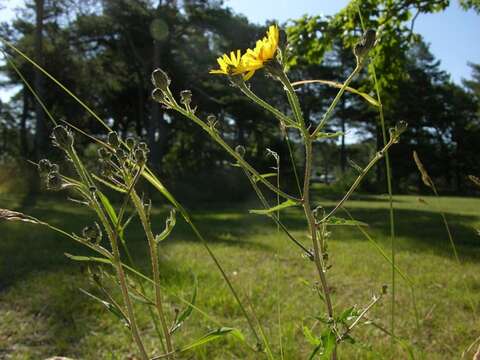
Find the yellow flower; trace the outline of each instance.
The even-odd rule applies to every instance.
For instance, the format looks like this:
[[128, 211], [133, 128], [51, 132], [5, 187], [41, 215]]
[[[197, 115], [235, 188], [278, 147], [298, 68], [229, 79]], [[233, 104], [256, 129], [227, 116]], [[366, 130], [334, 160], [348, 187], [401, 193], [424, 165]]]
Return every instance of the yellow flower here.
[[271, 25], [269, 28], [265, 37], [257, 41], [254, 49], [247, 49], [247, 51], [242, 57], [240, 49], [235, 52], [232, 51], [229, 56], [225, 54], [218, 58], [219, 69], [210, 70], [210, 74], [238, 75], [242, 75], [245, 81], [246, 80], [250, 79], [257, 70], [263, 67], [265, 63], [273, 59], [277, 51], [279, 38], [279, 31], [277, 25]]
[[[242, 58], [242, 70], [250, 73], [255, 71], [263, 67], [265, 63], [271, 60], [275, 57], [278, 48], [279, 36], [279, 31], [277, 25], [271, 25], [267, 32], [267, 36], [257, 41], [254, 49], [247, 49], [246, 54]], [[254, 74], [252, 73], [250, 76]]]
[[222, 56], [217, 58], [217, 61], [219, 65], [219, 69], [210, 70], [210, 74], [222, 74], [227, 75], [238, 74], [241, 63], [242, 58], [240, 49], [235, 52], [231, 51], [229, 57], [226, 53]]

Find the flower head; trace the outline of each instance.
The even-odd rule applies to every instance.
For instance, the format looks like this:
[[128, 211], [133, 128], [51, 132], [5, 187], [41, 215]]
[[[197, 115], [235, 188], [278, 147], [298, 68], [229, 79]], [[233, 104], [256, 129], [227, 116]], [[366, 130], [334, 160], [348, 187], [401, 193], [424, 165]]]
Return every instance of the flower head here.
[[244, 71], [253, 72], [263, 67], [266, 63], [274, 58], [276, 54], [278, 48], [279, 38], [279, 28], [275, 25], [271, 25], [268, 30], [266, 36], [260, 40], [257, 41], [254, 49], [247, 49], [246, 54], [242, 57], [243, 67]]
[[231, 51], [229, 57], [227, 54], [221, 55], [223, 56], [216, 58], [219, 65], [219, 69], [215, 69], [210, 71], [211, 74], [217, 74], [232, 75], [242, 73], [240, 72], [242, 58], [240, 49], [235, 52]]
[[269, 61], [275, 57], [279, 42], [279, 28], [275, 25], [271, 25], [268, 30], [266, 36], [256, 42], [256, 45], [254, 49], [247, 49], [246, 53], [242, 55], [240, 49], [235, 52], [231, 51], [230, 56], [226, 54], [216, 59], [220, 67], [221, 68], [209, 71], [213, 74], [236, 75], [243, 75], [244, 80], [248, 80], [255, 72], [257, 70], [261, 68]]

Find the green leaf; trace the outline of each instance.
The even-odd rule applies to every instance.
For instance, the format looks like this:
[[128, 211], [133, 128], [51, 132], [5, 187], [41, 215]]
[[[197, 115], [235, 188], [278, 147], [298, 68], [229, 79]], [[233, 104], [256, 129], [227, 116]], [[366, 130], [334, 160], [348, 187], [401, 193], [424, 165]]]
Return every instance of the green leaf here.
[[173, 207], [170, 211], [169, 217], [166, 219], [165, 228], [160, 234], [156, 235], [155, 240], [157, 244], [165, 239], [169, 236], [173, 229], [176, 223], [176, 212], [174, 208]]
[[97, 262], [107, 264], [113, 265], [110, 259], [97, 257], [81, 256], [73, 255], [68, 253], [64, 253], [64, 255], [70, 259], [75, 261], [86, 262]]
[[100, 303], [107, 308], [107, 310], [113, 314], [118, 318], [124, 322], [127, 326], [131, 326], [129, 325], [129, 321], [128, 319], [121, 310], [115, 304], [105, 301], [100, 298], [81, 288], [79, 290], [91, 298]]
[[[324, 80], [303, 80], [305, 81], [300, 81], [292, 83], [293, 86], [302, 85], [312, 83], [319, 83], [331, 86], [332, 87], [338, 88], [342, 88], [343, 84], [332, 81]], [[362, 97], [370, 104], [376, 107], [379, 107], [379, 104], [377, 100], [376, 100], [371, 96], [354, 88], [348, 86], [344, 89], [348, 92], [350, 92], [358, 95]]]
[[206, 334], [192, 343], [178, 350], [178, 352], [182, 352], [190, 350], [199, 346], [215, 340], [221, 337], [225, 336], [229, 334], [232, 335], [242, 341], [244, 341], [244, 337], [242, 333], [238, 329], [226, 327], [221, 327]]
[[90, 175], [96, 180], [116, 191], [118, 192], [125, 193], [127, 192], [127, 190], [120, 187], [98, 176], [92, 173]]
[[339, 217], [331, 216], [324, 222], [328, 225], [343, 226], [367, 226], [369, 225], [365, 223], [360, 221], [348, 219], [341, 218]]
[[268, 209], [260, 210], [249, 210], [249, 212], [253, 214], [266, 215], [292, 206], [296, 206], [299, 204], [298, 203], [290, 199], [289, 199], [284, 202], [278, 205]]
[[191, 301], [190, 302], [186, 308], [182, 311], [176, 320], [175, 323], [170, 332], [173, 334], [177, 329], [179, 329], [188, 318], [191, 314], [193, 310], [193, 306], [195, 305], [198, 289], [198, 281], [196, 276], [194, 274], [194, 287]]
[[307, 326], [303, 326], [303, 332], [306, 339], [311, 345], [316, 346], [320, 345], [321, 344], [321, 340], [315, 336]]
[[338, 131], [334, 133], [328, 133], [320, 132], [315, 136], [315, 140], [325, 139], [336, 138], [341, 136], [345, 134], [345, 133], [341, 131]]
[[323, 347], [323, 351], [320, 357], [321, 360], [330, 360], [332, 354], [334, 350], [336, 343], [336, 339], [334, 333], [330, 329], [321, 336], [322, 340]]
[[97, 193], [101, 202], [107, 213], [112, 223], [116, 225], [118, 221], [118, 219], [115, 211], [109, 200], [102, 192], [98, 191]]
[[[260, 174], [260, 178], [263, 178], [264, 179], [277, 176], [277, 173], [266, 173], [264, 174]], [[257, 177], [254, 177], [254, 181], [257, 182], [261, 180]]]
[[354, 306], [351, 307], [345, 310], [338, 316], [337, 321], [343, 323], [344, 323], [354, 317], [358, 316], [358, 312]]

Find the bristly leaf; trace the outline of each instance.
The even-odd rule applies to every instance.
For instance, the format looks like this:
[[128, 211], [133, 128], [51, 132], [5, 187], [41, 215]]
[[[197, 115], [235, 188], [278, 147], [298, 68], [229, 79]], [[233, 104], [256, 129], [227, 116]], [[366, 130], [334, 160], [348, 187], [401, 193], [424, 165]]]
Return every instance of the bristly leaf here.
[[[324, 80], [303, 80], [305, 81], [300, 81], [292, 83], [293, 86], [302, 85], [312, 83], [319, 83], [331, 86], [332, 87], [338, 88], [342, 88], [343, 84], [332, 81]], [[358, 95], [364, 98], [367, 102], [376, 107], [380, 106], [379, 102], [376, 100], [371, 96], [363, 92], [361, 92], [354, 88], [348, 86], [344, 89], [347, 91]]]
[[315, 336], [307, 326], [303, 326], [303, 332], [306, 339], [310, 344], [316, 347], [319, 345], [321, 345], [321, 339]]
[[332, 133], [318, 132], [315, 137], [315, 140], [327, 139], [336, 138], [344, 135], [345, 133], [341, 131], [336, 131], [338, 132]]
[[0, 209], [0, 220], [13, 221], [17, 221], [30, 223], [42, 225], [46, 225], [47, 224], [35, 218], [25, 214], [18, 212], [6, 209]]
[[182, 326], [184, 322], [188, 319], [191, 314], [193, 310], [193, 306], [195, 305], [198, 289], [198, 281], [196, 276], [194, 274], [194, 286], [193, 291], [192, 298], [190, 302], [184, 310], [180, 313], [170, 331], [171, 335], [172, 334]]
[[156, 235], [155, 240], [157, 244], [165, 239], [169, 236], [173, 229], [176, 223], [176, 209], [172, 208], [168, 217], [166, 220], [164, 229], [161, 234]]
[[299, 205], [299, 203], [294, 201], [290, 199], [289, 199], [284, 202], [278, 205], [268, 209], [260, 210], [249, 210], [250, 213], [255, 214], [263, 215], [267, 215], [274, 212], [285, 209], [286, 208]]
[[[261, 174], [260, 177], [264, 179], [272, 177], [276, 177], [277, 175], [277, 173], [264, 173], [266, 174]], [[261, 180], [257, 177], [254, 177], [254, 182], [257, 182]]]
[[369, 225], [365, 223], [360, 221], [349, 219], [340, 218], [340, 217], [331, 216], [325, 220], [325, 224], [332, 226], [367, 226]]
[[117, 307], [116, 305], [106, 301], [96, 296], [81, 288], [79, 290], [88, 296], [97, 301], [107, 308], [107, 310], [113, 314], [118, 318], [124, 322], [128, 328], [130, 325], [128, 319], [125, 315], [122, 310]]
[[98, 196], [110, 219], [114, 225], [117, 225], [118, 220], [117, 215], [114, 209], [109, 200], [102, 192], [98, 191], [97, 192]]
[[178, 350], [178, 352], [183, 352], [195, 348], [199, 346], [207, 343], [229, 334], [237, 338], [243, 342], [245, 340], [244, 336], [238, 329], [227, 327], [222, 327], [211, 331], [203, 336], [192, 343]]

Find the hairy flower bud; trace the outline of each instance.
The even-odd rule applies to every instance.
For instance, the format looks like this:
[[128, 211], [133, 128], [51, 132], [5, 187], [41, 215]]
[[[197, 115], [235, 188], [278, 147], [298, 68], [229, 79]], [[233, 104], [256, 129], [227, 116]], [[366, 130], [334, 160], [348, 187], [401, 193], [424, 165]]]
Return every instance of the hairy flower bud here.
[[61, 190], [63, 186], [63, 181], [61, 178], [60, 174], [57, 172], [50, 172], [46, 180], [46, 186], [48, 190], [57, 191]]
[[132, 137], [128, 137], [126, 140], [126, 144], [128, 148], [132, 149], [134, 148], [136, 144], [136, 140]]
[[362, 39], [355, 45], [354, 49], [354, 53], [357, 59], [357, 61], [361, 61], [368, 53], [373, 47], [375, 45], [376, 37], [376, 31], [372, 29], [368, 29], [363, 35]]
[[167, 90], [169, 86], [171, 81], [167, 74], [164, 71], [160, 69], [156, 69], [152, 74], [152, 82], [155, 87], [163, 91]]
[[63, 149], [67, 149], [73, 146], [74, 140], [73, 136], [69, 130], [65, 127], [61, 125], [57, 125], [53, 130], [53, 137], [56, 143], [59, 147]]
[[100, 227], [98, 223], [96, 221], [93, 226], [86, 226], [82, 231], [82, 236], [88, 241], [93, 243], [98, 244], [101, 242], [102, 236], [102, 232]]
[[111, 158], [111, 153], [106, 150], [107, 149], [103, 148], [104, 147], [98, 149], [98, 154], [101, 159], [108, 160]]
[[192, 97], [192, 93], [191, 90], [182, 90], [180, 93], [181, 101], [185, 106], [189, 106], [191, 102]]
[[38, 168], [40, 175], [47, 175], [52, 169], [52, 163], [47, 159], [41, 159], [38, 164]]
[[159, 103], [163, 103], [164, 102], [166, 98], [163, 92], [163, 91], [158, 88], [155, 88], [152, 92], [151, 96], [153, 100], [159, 102]]
[[120, 162], [121, 161], [125, 161], [127, 157], [127, 155], [125, 151], [122, 149], [120, 148], [116, 150], [116, 154]]
[[120, 145], [119, 137], [118, 136], [117, 132], [113, 131], [108, 134], [108, 142], [113, 148], [117, 149]]
[[237, 145], [235, 148], [235, 152], [240, 156], [243, 158], [246, 152], [246, 151], [245, 147], [241, 145]]
[[139, 148], [137, 148], [134, 153], [134, 156], [136, 161], [139, 166], [141, 166], [145, 165], [147, 158], [146, 152], [143, 150]]

